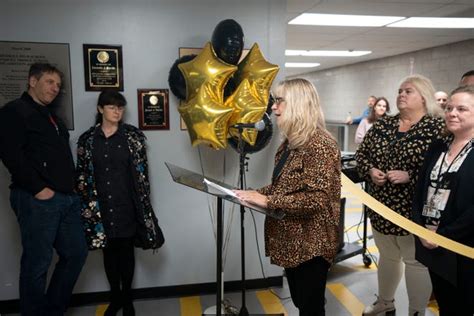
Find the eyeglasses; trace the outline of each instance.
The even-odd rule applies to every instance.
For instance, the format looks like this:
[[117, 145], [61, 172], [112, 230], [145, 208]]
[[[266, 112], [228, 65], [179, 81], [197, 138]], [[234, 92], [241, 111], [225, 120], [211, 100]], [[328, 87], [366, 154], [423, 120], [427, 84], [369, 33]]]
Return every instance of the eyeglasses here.
[[284, 98], [280, 97], [274, 97], [274, 103], [275, 105], [279, 105], [281, 103], [285, 101]]
[[104, 105], [103, 108], [108, 110], [112, 111], [116, 110], [120, 112], [124, 111], [124, 107], [123, 106], [111, 105]]

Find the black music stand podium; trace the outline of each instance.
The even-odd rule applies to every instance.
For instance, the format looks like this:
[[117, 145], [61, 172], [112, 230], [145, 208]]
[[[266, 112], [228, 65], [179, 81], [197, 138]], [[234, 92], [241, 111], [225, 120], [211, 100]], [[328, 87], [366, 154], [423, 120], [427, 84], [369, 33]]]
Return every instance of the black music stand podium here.
[[222, 315], [221, 311], [223, 291], [222, 272], [222, 254], [223, 232], [223, 199], [239, 205], [242, 205], [266, 215], [279, 219], [283, 218], [284, 216], [283, 212], [274, 211], [270, 211], [248, 203], [241, 201], [224, 190], [230, 190], [239, 189], [217, 180], [216, 180], [177, 166], [167, 162], [164, 162], [168, 169], [174, 182], [187, 186], [196, 190], [201, 191], [214, 196], [217, 198], [217, 238], [216, 242], [217, 246], [216, 265], [217, 292], [216, 297], [216, 315], [221, 316]]

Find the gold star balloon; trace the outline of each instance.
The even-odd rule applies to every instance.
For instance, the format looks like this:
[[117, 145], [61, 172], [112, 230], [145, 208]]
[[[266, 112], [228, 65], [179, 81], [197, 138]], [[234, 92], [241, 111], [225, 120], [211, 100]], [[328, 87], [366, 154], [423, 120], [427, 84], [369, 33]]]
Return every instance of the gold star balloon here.
[[267, 104], [269, 99], [270, 93], [269, 91], [274, 79], [279, 71], [279, 66], [269, 63], [263, 56], [257, 43], [255, 43], [246, 56], [238, 65], [238, 70], [235, 74], [237, 84], [241, 83], [245, 79], [249, 80], [250, 85], [254, 87], [258, 97], [263, 103]]
[[236, 66], [225, 63], [218, 58], [215, 53], [210, 42], [208, 42], [200, 53], [193, 59], [191, 61], [180, 64], [178, 66], [185, 79], [186, 85], [186, 100], [191, 100], [197, 95], [200, 88], [204, 83], [208, 84], [208, 89], [217, 102], [223, 102], [223, 98], [224, 88], [231, 75], [237, 70]]
[[228, 122], [232, 114], [232, 108], [226, 107], [213, 96], [213, 88], [210, 84], [205, 83], [198, 89], [198, 93], [194, 98], [185, 101], [183, 105], [178, 108], [181, 115], [187, 126], [192, 145], [195, 146], [199, 144], [207, 144], [216, 149], [226, 148], [227, 144]]
[[[244, 79], [239, 85], [232, 95], [231, 95], [226, 99], [225, 104], [228, 108], [233, 108], [233, 112], [229, 122], [229, 127], [239, 123], [244, 123], [244, 124], [257, 122], [261, 120], [266, 110], [266, 104], [261, 101], [257, 94], [255, 88], [250, 85], [249, 80]], [[256, 142], [258, 130], [253, 129], [244, 129], [242, 135], [243, 140], [253, 146]], [[238, 129], [230, 128], [229, 131], [231, 135], [237, 138], [239, 137]]]

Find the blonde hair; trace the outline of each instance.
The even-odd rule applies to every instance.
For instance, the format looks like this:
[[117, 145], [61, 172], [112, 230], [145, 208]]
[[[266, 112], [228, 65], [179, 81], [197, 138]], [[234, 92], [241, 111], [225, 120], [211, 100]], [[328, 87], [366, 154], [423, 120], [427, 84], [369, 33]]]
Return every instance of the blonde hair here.
[[312, 138], [318, 129], [330, 135], [325, 126], [324, 117], [320, 104], [320, 100], [315, 86], [310, 82], [305, 79], [299, 78], [294, 79], [286, 80], [279, 83], [274, 92], [276, 96], [283, 98], [286, 103], [285, 111], [282, 114], [280, 122], [278, 125], [281, 133], [288, 141], [290, 148], [296, 148], [306, 144]]
[[414, 74], [406, 77], [401, 81], [400, 86], [404, 83], [411, 83], [420, 94], [425, 102], [424, 104], [428, 115], [433, 116], [442, 117], [443, 113], [442, 109], [437, 105], [434, 95], [436, 91], [433, 86], [431, 80], [424, 76], [418, 74]]

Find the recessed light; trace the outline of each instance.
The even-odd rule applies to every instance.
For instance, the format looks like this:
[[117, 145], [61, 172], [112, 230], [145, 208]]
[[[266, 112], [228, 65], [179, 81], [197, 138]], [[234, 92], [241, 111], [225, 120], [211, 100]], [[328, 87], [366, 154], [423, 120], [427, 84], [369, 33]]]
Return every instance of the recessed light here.
[[418, 28], [474, 28], [474, 18], [448, 18], [444, 17], [440, 18], [430, 17], [413, 17], [400, 21], [396, 22], [386, 26], [389, 27], [395, 27]]
[[366, 51], [346, 50], [285, 50], [285, 55], [288, 56], [322, 56], [345, 57], [356, 57], [366, 55], [372, 53], [371, 51]]
[[348, 26], [371, 27], [378, 27], [386, 25], [400, 20], [405, 19], [405, 17], [393, 16], [382, 16], [360, 15], [350, 15], [328, 14], [304, 13], [291, 20], [288, 24], [301, 25], [309, 25], [332, 26]]
[[288, 68], [311, 68], [316, 67], [321, 65], [318, 63], [307, 63], [291, 62], [287, 62], [286, 64], [285, 62], [285, 67]]

